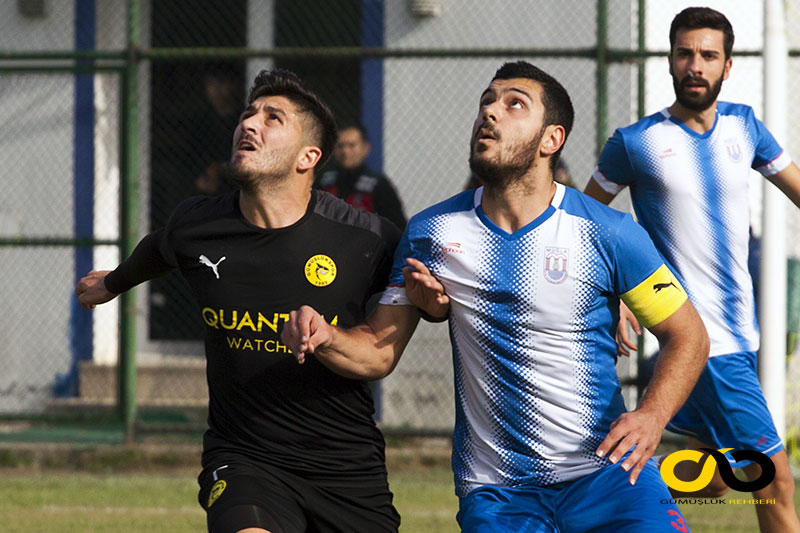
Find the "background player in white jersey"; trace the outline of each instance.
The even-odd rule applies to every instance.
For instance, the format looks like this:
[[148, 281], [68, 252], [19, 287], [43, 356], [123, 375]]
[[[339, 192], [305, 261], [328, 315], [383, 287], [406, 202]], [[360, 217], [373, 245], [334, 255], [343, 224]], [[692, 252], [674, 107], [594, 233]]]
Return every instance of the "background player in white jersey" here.
[[[669, 66], [677, 99], [670, 107], [615, 132], [606, 145], [585, 192], [607, 204], [626, 186], [630, 186], [633, 204], [639, 220], [678, 276], [706, 325], [711, 342], [710, 360], [691, 397], [667, 428], [689, 436], [689, 447], [752, 449], [770, 455], [777, 471], [773, 483], [756, 493], [756, 498], [774, 500], [778, 503], [756, 506], [762, 531], [800, 532], [793, 499], [794, 485], [787, 457], [768, 411], [757, 379], [755, 358], [759, 343], [752, 284], [747, 265], [748, 243], [748, 177], [752, 166], [800, 206], [800, 171], [748, 106], [716, 101], [723, 82], [729, 75], [732, 64], [733, 29], [724, 15], [709, 8], [688, 8], [676, 16], [671, 24]], [[628, 337], [627, 322], [638, 332], [642, 331], [623, 304], [617, 337], [620, 354], [636, 348]], [[720, 496], [729, 489], [717, 472], [713, 481], [699, 496]], [[680, 479], [696, 479], [698, 464], [687, 461], [679, 463]], [[742, 463], [749, 478], [754, 480], [761, 474], [759, 465]]]
[[[282, 336], [301, 362], [318, 359], [335, 371], [351, 377], [382, 377], [394, 368], [423, 311], [431, 319], [449, 319], [454, 364], [457, 409], [452, 460], [459, 505], [458, 521], [464, 531], [571, 531], [688, 531], [651, 457], [667, 421], [685, 400], [704, 364], [709, 341], [697, 313], [644, 232], [631, 218], [553, 181], [553, 171], [572, 124], [573, 108], [567, 92], [555, 79], [527, 62], [503, 64], [482, 96], [470, 143], [470, 167], [486, 186], [463, 192], [412, 217], [398, 248], [389, 286], [366, 324], [346, 331], [329, 325], [315, 310], [306, 306], [291, 314]], [[663, 343], [664, 354], [639, 408], [626, 413], [615, 368], [614, 332], [620, 295]]]

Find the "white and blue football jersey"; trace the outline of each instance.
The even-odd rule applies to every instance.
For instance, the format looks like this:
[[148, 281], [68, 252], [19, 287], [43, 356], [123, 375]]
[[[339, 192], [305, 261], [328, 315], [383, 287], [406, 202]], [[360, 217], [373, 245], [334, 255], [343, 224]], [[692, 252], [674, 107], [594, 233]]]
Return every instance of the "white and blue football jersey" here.
[[749, 228], [748, 180], [751, 167], [767, 177], [787, 168], [791, 160], [748, 106], [719, 101], [714, 127], [704, 134], [697, 133], [663, 110], [615, 132], [603, 150], [593, 177], [604, 190], [615, 194], [629, 184], [633, 205], [638, 219], [681, 280], [692, 302], [703, 319], [711, 341], [711, 356], [758, 350], [759, 338], [752, 284], [747, 265]]
[[615, 419], [626, 410], [615, 367], [615, 333], [620, 295], [651, 326], [672, 314], [687, 298], [643, 229], [628, 215], [615, 211], [574, 190], [558, 184], [555, 196], [547, 210], [534, 221], [510, 235], [489, 220], [480, 207], [482, 188], [461, 193], [412, 217], [396, 252], [390, 284], [380, 300], [383, 305], [409, 305], [402, 275], [406, 257], [415, 257], [424, 263], [444, 286], [451, 302], [450, 331], [453, 354], [456, 405], [453, 462], [458, 497], [481, 485], [517, 486], [528, 483], [546, 485], [577, 479], [609, 463], [594, 454]]

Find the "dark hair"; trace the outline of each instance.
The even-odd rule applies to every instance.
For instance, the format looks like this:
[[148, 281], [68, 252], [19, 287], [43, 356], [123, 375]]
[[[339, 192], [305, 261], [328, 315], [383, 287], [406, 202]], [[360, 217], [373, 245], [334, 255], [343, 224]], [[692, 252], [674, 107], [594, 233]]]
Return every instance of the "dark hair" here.
[[568, 93], [564, 87], [553, 77], [537, 67], [525, 61], [517, 61], [503, 64], [496, 72], [492, 80], [505, 80], [517, 78], [525, 78], [536, 82], [541, 85], [543, 94], [542, 99], [545, 110], [544, 119], [544, 126], [553, 124], [562, 126], [565, 131], [565, 141], [556, 153], [551, 157], [550, 164], [551, 171], [555, 169], [562, 150], [572, 128], [574, 119], [574, 109]]
[[347, 121], [339, 124], [338, 131], [341, 132], [349, 129], [353, 129], [357, 130], [360, 134], [364, 142], [369, 142], [369, 137], [368, 132], [366, 128], [362, 123], [354, 121]]
[[676, 15], [671, 24], [669, 37], [670, 41], [670, 55], [674, 47], [676, 34], [679, 29], [686, 29], [691, 30], [705, 28], [722, 31], [723, 33], [723, 47], [726, 60], [731, 57], [732, 50], [734, 42], [734, 33], [731, 25], [727, 18], [721, 13], [713, 9], [706, 7], [691, 7], [685, 9]]
[[332, 153], [337, 137], [337, 128], [335, 119], [333, 114], [325, 102], [318, 96], [307, 88], [295, 73], [284, 69], [261, 70], [256, 77], [248, 95], [247, 103], [252, 104], [256, 99], [266, 96], [284, 96], [297, 106], [300, 112], [312, 118], [312, 126], [311, 137], [317, 143], [322, 152], [322, 157], [316, 168], [321, 168], [329, 158]]

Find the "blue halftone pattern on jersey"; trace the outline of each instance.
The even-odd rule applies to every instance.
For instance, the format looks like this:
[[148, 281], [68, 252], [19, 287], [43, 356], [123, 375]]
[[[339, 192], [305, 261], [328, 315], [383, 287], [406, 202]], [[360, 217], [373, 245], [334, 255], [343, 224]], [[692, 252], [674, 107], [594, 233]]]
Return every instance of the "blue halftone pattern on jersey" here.
[[530, 254], [535, 247], [534, 236], [528, 234], [522, 239], [511, 241], [487, 231], [484, 235], [483, 255], [476, 272], [479, 288], [475, 298], [478, 315], [477, 324], [477, 340], [486, 357], [482, 362], [486, 390], [489, 400], [486, 407], [492, 422], [493, 446], [499, 455], [497, 468], [500, 484], [516, 485], [524, 481], [539, 484], [549, 484], [557, 481], [550, 466], [537, 456], [536, 449], [544, 437], [538, 404], [534, 362], [531, 356], [531, 344], [526, 345], [528, 325], [520, 321], [520, 314], [532, 311], [523, 307], [532, 305], [533, 289]]
[[[542, 250], [538, 232], [531, 232], [519, 241], [514, 249], [511, 286], [515, 288], [516, 298], [511, 309], [512, 319], [509, 325], [509, 334], [514, 341], [514, 350], [508, 354], [510, 360], [505, 368], [507, 378], [513, 385], [514, 394], [505, 395], [503, 409], [508, 413], [504, 426], [503, 438], [499, 440], [501, 448], [509, 450], [503, 454], [503, 470], [516, 477], [518, 481], [533, 479], [537, 484], [548, 485], [559, 481], [552, 462], [544, 460], [541, 452], [543, 444], [547, 438], [543, 428], [541, 390], [537, 367], [541, 349], [535, 342], [536, 307], [538, 300], [537, 288], [542, 276], [541, 270], [531, 266], [539, 263], [533, 259], [540, 255]], [[527, 323], [532, 319], [534, 324]]]
[[472, 486], [462, 481], [471, 478], [476, 466], [474, 444], [469, 432], [469, 421], [464, 411], [464, 406], [467, 401], [465, 393], [465, 369], [462, 361], [462, 355], [455, 339], [456, 335], [464, 333], [459, 332], [457, 323], [453, 320], [449, 320], [449, 325], [454, 374], [455, 400], [455, 422], [453, 438], [453, 446], [451, 464], [453, 470], [456, 495], [460, 497], [466, 496]]
[[[631, 195], [640, 199], [633, 204], [638, 220], [643, 222], [644, 227], [659, 228], [655, 235], [662, 235], [664, 238], [654, 238], [654, 243], [661, 254], [666, 258], [669, 263], [674, 265], [679, 255], [675, 230], [678, 226], [676, 215], [669, 202], [670, 191], [661, 178], [644, 183], [635, 180], [631, 188]], [[653, 129], [647, 129], [638, 138], [643, 155], [642, 159], [647, 160], [652, 167], [651, 171], [658, 177], [663, 174], [661, 159], [653, 134]], [[656, 204], [658, 208], [657, 213], [646, 209], [642, 211], [642, 206]], [[647, 203], [644, 198], [649, 194], [655, 194], [656, 198], [655, 202]], [[643, 190], [647, 186], [651, 187], [651, 191]]]
[[[608, 309], [594, 307], [598, 301], [601, 283], [577, 283], [572, 308], [572, 315], [576, 320], [573, 336], [572, 354], [574, 363], [573, 374], [577, 397], [579, 419], [582, 437], [580, 446], [582, 457], [599, 468], [605, 464], [605, 460], [598, 457], [594, 452], [607, 433], [610, 423], [625, 407], [614, 397], [620, 394], [618, 386], [614, 386], [616, 378], [614, 367], [607, 359], [611, 357], [607, 343], [602, 342], [603, 333], [598, 331], [598, 326], [608, 315]], [[612, 236], [609, 226], [602, 226], [585, 219], [578, 222], [580, 235], [578, 242], [580, 247], [575, 255], [580, 260], [573, 265], [575, 277], [579, 280], [593, 280], [598, 273], [607, 271], [609, 258], [602, 257], [593, 243], [609, 243]], [[618, 305], [618, 300], [614, 299], [612, 305]]]
[[[724, 184], [720, 181], [725, 178], [721, 173], [717, 159], [723, 155], [713, 151], [701, 149], [707, 144], [705, 139], [698, 139], [692, 146], [693, 153], [697, 168], [696, 172], [702, 177], [698, 182], [700, 186], [700, 192], [705, 201], [707, 219], [697, 225], [706, 228], [712, 253], [717, 261], [706, 266], [711, 270], [710, 280], [714, 283], [715, 291], [719, 300], [723, 302], [722, 311], [725, 322], [733, 324], [737, 322], [736, 315], [736, 293], [729, 288], [736, 286], [736, 280], [728, 274], [733, 271], [730, 252], [733, 247], [728, 229], [730, 224], [721, 208], [724, 200]], [[731, 332], [741, 344], [746, 341], [736, 332]], [[686, 273], [687, 277], [691, 278], [691, 273]]]
[[[449, 223], [452, 223], [452, 219], [457, 213], [471, 210], [474, 206], [474, 191], [465, 191], [445, 201], [430, 207], [415, 215], [410, 219], [407, 230], [412, 244], [412, 253], [433, 272], [437, 272], [442, 268], [445, 259], [441, 244]], [[399, 258], [395, 257], [395, 269], [401, 268], [406, 263], [399, 265]]]

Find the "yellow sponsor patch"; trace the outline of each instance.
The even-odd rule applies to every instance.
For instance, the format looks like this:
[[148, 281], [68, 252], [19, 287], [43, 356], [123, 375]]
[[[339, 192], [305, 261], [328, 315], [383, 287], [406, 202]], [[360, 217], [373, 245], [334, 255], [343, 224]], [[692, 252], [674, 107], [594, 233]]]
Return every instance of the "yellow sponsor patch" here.
[[637, 286], [621, 295], [621, 298], [636, 316], [642, 325], [648, 328], [658, 324], [673, 314], [687, 299], [687, 295], [681, 285], [665, 264], [663, 265]]
[[319, 287], [330, 285], [335, 280], [337, 273], [337, 269], [336, 265], [332, 259], [326, 255], [319, 254], [311, 257], [306, 263], [304, 270], [307, 280], [312, 284]]
[[209, 494], [208, 507], [211, 507], [220, 496], [227, 487], [226, 481], [222, 480], [218, 480], [212, 487]]

